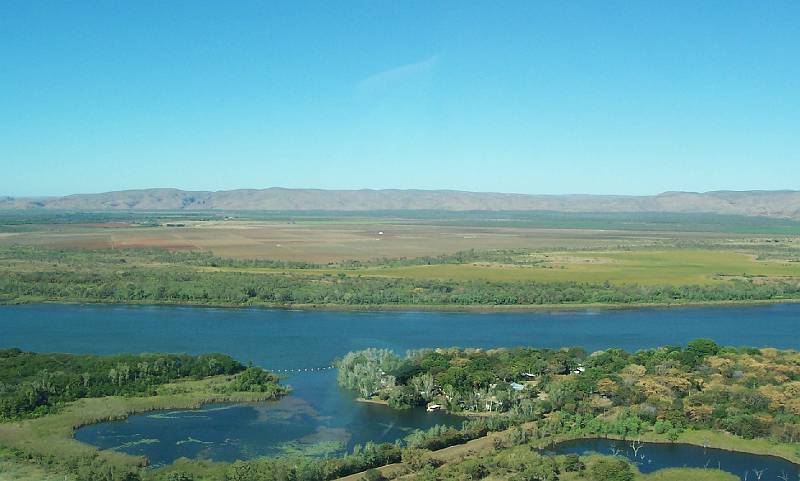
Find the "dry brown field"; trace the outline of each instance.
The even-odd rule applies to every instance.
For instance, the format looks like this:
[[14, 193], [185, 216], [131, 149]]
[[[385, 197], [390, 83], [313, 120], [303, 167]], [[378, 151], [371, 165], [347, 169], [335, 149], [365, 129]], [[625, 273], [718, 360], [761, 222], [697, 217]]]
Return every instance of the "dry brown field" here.
[[622, 246], [643, 246], [684, 239], [710, 239], [719, 240], [744, 237], [736, 234], [651, 232], [578, 229], [552, 229], [528, 227], [485, 227], [438, 225], [405, 221], [376, 220], [370, 221], [303, 222], [269, 221], [187, 221], [183, 227], [143, 227], [120, 224], [44, 225], [28, 232], [4, 233], [0, 238], [0, 243], [12, 243], [61, 248], [137, 248], [150, 247], [184, 250], [210, 251], [219, 256], [248, 259], [252, 258], [305, 261], [321, 263], [353, 259], [367, 260], [383, 257], [414, 257], [447, 253], [471, 249], [479, 250], [521, 248], [532, 249], [567, 250], [575, 248], [598, 249]]

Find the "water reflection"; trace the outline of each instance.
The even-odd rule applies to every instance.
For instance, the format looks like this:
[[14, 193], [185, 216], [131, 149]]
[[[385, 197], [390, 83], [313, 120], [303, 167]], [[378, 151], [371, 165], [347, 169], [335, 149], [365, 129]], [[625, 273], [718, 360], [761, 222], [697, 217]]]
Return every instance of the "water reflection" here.
[[763, 481], [786, 480], [794, 481], [800, 479], [800, 467], [781, 458], [770, 456], [763, 456], [683, 444], [637, 443], [604, 439], [588, 439], [564, 442], [552, 447], [548, 451], [560, 454], [584, 454], [593, 452], [598, 454], [623, 456], [638, 466], [641, 472], [648, 473], [661, 469], [679, 467], [720, 469], [738, 476], [743, 480], [750, 481], [759, 479]]
[[324, 401], [315, 397], [324, 394], [324, 390], [308, 389], [315, 384], [299, 374], [288, 381], [298, 381], [300, 392], [276, 401], [246, 404], [208, 405], [198, 410], [181, 410], [159, 411], [131, 416], [127, 419], [88, 426], [78, 430], [75, 436], [78, 440], [104, 448], [145, 456], [155, 465], [169, 463], [180, 457], [227, 461], [267, 456], [298, 454], [316, 456], [331, 456], [351, 451], [354, 445], [369, 442], [389, 442], [404, 437], [416, 428], [427, 428], [437, 424], [457, 425], [463, 422], [463, 418], [442, 413], [428, 413], [423, 409], [396, 411], [384, 406], [356, 402], [348, 393], [339, 393], [338, 398], [345, 399], [345, 403], [320, 402], [317, 407], [307, 400]]

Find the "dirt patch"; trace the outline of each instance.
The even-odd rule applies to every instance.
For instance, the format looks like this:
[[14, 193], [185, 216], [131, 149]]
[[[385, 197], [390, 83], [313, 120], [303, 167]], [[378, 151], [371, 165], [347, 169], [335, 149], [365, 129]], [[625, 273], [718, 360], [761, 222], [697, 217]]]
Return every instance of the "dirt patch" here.
[[[59, 247], [105, 248], [114, 247], [139, 247], [177, 249], [195, 249], [212, 252], [219, 256], [246, 259], [271, 259], [323, 263], [354, 259], [370, 260], [382, 257], [416, 257], [449, 253], [466, 250], [521, 249], [564, 251], [573, 248], [601, 250], [623, 244], [628, 246], [647, 245], [670, 239], [686, 237], [709, 237], [713, 235], [699, 234], [591, 230], [583, 229], [552, 229], [517, 227], [480, 227], [441, 225], [404, 220], [344, 221], [334, 219], [326, 222], [246, 221], [191, 221], [181, 228], [153, 227], [132, 227], [117, 224], [57, 226], [34, 232], [18, 233], [6, 240], [0, 237], [0, 241]], [[535, 257], [533, 262], [561, 263], [566, 264], [611, 262], [607, 259], [565, 254], [561, 257]]]

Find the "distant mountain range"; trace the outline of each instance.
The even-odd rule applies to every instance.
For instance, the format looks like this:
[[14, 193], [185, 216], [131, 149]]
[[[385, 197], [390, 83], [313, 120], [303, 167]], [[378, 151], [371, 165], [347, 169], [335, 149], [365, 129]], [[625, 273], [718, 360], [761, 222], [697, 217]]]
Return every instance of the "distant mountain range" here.
[[717, 191], [701, 193], [685, 192], [668, 192], [650, 196], [587, 195], [537, 195], [471, 192], [444, 190], [333, 190], [276, 188], [221, 191], [188, 191], [161, 188], [157, 189], [130, 190], [95, 194], [77, 194], [60, 197], [34, 198], [0, 197], [0, 209], [57, 209], [87, 211], [118, 210], [196, 210], [348, 211], [401, 210], [446, 210], [453, 211], [490, 210], [588, 212], [629, 212], [714, 213], [778, 217], [800, 219], [800, 191]]

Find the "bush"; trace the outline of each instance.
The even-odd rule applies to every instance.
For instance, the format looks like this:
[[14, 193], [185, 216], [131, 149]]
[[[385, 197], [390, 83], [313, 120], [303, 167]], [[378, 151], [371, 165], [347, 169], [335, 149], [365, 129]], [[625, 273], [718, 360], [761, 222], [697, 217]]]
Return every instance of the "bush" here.
[[166, 477], [166, 481], [194, 481], [194, 478], [192, 474], [184, 472], [170, 472]]
[[677, 428], [673, 428], [666, 432], [667, 438], [669, 441], [673, 442], [677, 441], [680, 436], [682, 432], [681, 429]]
[[421, 470], [427, 466], [434, 466], [436, 464], [433, 459], [429, 455], [429, 451], [424, 449], [414, 448], [408, 448], [403, 451], [402, 456], [402, 462], [414, 471], [418, 471]]
[[654, 431], [658, 434], [664, 434], [674, 427], [671, 422], [666, 420], [658, 420], [654, 425]]
[[634, 478], [634, 474], [629, 463], [622, 459], [604, 459], [595, 463], [591, 468], [590, 472], [592, 481], [632, 481]]
[[366, 471], [361, 479], [364, 481], [383, 481], [386, 479], [381, 472], [374, 468]]
[[585, 465], [577, 454], [568, 454], [564, 461], [564, 470], [568, 472], [579, 472], [585, 470]]
[[481, 479], [488, 475], [488, 471], [486, 467], [481, 463], [477, 460], [473, 459], [469, 459], [462, 462], [460, 467], [463, 471], [467, 479], [472, 481], [476, 481]]
[[769, 434], [770, 424], [766, 421], [756, 416], [745, 414], [741, 414], [725, 419], [722, 423], [724, 428], [735, 435], [740, 436], [746, 439], [752, 439], [758, 437], [765, 437]]

